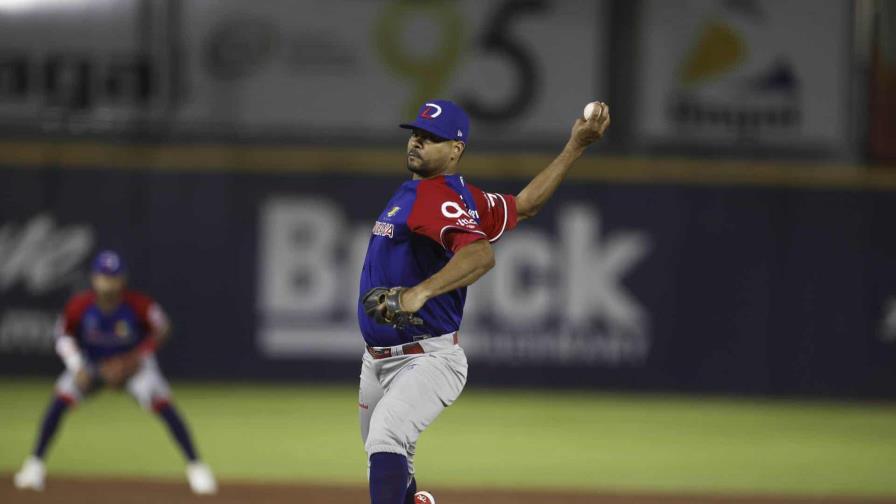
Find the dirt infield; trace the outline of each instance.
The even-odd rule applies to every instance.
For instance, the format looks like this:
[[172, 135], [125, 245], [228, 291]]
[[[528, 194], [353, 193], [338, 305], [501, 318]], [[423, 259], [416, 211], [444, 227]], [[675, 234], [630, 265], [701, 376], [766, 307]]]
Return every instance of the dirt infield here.
[[[190, 494], [186, 482], [88, 478], [52, 478], [44, 492], [17, 491], [12, 485], [10, 475], [4, 475], [4, 480], [0, 487], [0, 503], [43, 504], [81, 504], [178, 504], [182, 503], [237, 504], [364, 504], [368, 502], [366, 489], [361, 487], [350, 488], [276, 483], [267, 484], [253, 483], [223, 483], [219, 494], [212, 497], [197, 497]], [[896, 499], [829, 498], [811, 497], [804, 498], [725, 496], [609, 494], [596, 494], [519, 491], [452, 490], [436, 488], [432, 490], [440, 504], [555, 504], [720, 504], [724, 503], [743, 504], [799, 504], [820, 503], [831, 504], [864, 503], [873, 504], [896, 503]]]

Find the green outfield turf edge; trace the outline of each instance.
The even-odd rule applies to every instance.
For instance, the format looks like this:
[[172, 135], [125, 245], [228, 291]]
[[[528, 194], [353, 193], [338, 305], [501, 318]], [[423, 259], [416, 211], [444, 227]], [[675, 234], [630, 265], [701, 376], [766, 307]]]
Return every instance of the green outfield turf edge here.
[[[469, 389], [425, 432], [418, 445], [417, 471], [424, 484], [463, 487], [556, 488], [608, 491], [896, 496], [896, 403], [732, 399], [574, 392]], [[222, 480], [285, 481], [365, 485], [366, 461], [357, 426], [357, 390], [350, 386], [319, 386], [175, 383], [175, 402], [187, 418], [203, 456]], [[78, 407], [66, 419], [47, 460], [51, 479], [53, 474], [182, 478], [184, 462], [159, 421], [144, 412], [125, 394], [105, 392]], [[50, 381], [2, 379], [0, 385], [0, 472], [14, 472], [31, 449], [38, 424], [53, 387]]]

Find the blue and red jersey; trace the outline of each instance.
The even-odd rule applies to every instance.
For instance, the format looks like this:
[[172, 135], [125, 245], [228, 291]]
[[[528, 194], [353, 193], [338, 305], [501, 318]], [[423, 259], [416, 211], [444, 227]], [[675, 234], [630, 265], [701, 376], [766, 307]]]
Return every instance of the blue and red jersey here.
[[125, 290], [120, 304], [110, 312], [103, 312], [96, 303], [96, 294], [92, 291], [84, 291], [73, 296], [66, 305], [60, 319], [57, 329], [57, 336], [70, 336], [75, 340], [87, 359], [94, 362], [126, 352], [142, 345], [151, 349], [155, 343], [154, 339], [157, 334], [167, 328], [167, 318], [159, 305], [147, 295], [131, 290]]
[[442, 269], [456, 252], [466, 245], [478, 240], [497, 241], [505, 232], [514, 228], [517, 222], [516, 202], [513, 196], [486, 192], [465, 182], [460, 175], [447, 175], [428, 179], [407, 181], [399, 187], [374, 225], [361, 275], [358, 314], [361, 333], [367, 344], [373, 346], [392, 346], [411, 342], [422, 337], [447, 334], [458, 330], [461, 323], [467, 288], [460, 288], [431, 299], [417, 312], [424, 322], [422, 326], [410, 326], [401, 330], [377, 323], [365, 313], [361, 299], [368, 290], [374, 287], [413, 287]]

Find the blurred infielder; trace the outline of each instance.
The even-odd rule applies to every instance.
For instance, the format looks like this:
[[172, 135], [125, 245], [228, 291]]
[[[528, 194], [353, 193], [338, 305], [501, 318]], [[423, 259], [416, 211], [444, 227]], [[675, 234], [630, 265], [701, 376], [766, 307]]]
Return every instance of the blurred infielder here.
[[373, 504], [433, 504], [434, 498], [427, 492], [417, 492], [413, 461], [417, 440], [424, 429], [459, 396], [467, 378], [467, 359], [459, 344], [459, 331], [467, 288], [495, 265], [492, 244], [522, 220], [534, 216], [554, 192], [575, 160], [582, 155], [586, 147], [600, 138], [610, 123], [608, 108], [600, 102], [589, 108], [588, 120], [579, 118], [573, 125], [571, 136], [563, 151], [516, 196], [483, 192], [455, 173], [469, 138], [469, 120], [462, 109], [448, 100], [434, 100], [423, 105], [414, 121], [400, 126], [412, 130], [407, 146], [407, 168], [414, 176], [399, 187], [375, 222], [361, 275], [358, 313], [360, 328], [367, 347], [362, 364], [359, 395], [360, 428], [368, 458], [370, 496]]
[[187, 427], [172, 403], [169, 385], [161, 373], [155, 357], [156, 348], [166, 340], [170, 332], [169, 322], [161, 307], [150, 297], [126, 288], [125, 266], [119, 255], [106, 250], [97, 256], [92, 265], [92, 289], [75, 295], [67, 303], [56, 328], [56, 350], [66, 367], [55, 386], [55, 396], [45, 413], [34, 450], [14, 479], [17, 488], [43, 490], [46, 471], [44, 461], [46, 451], [65, 412], [90, 394], [97, 391], [104, 385], [114, 388], [124, 387], [144, 409], [154, 411], [166, 425], [187, 460], [187, 476], [192, 492], [199, 494], [216, 493], [217, 484], [209, 468], [199, 460]]

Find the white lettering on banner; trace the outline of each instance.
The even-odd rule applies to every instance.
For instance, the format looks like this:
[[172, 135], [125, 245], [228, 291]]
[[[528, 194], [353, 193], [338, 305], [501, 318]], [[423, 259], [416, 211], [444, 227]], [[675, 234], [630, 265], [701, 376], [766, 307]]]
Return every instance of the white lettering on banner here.
[[[542, 359], [573, 362], [596, 362], [612, 365], [642, 362], [648, 355], [650, 346], [648, 316], [638, 301], [622, 284], [622, 279], [649, 251], [649, 241], [645, 233], [626, 231], [600, 238], [600, 217], [591, 207], [570, 205], [559, 212], [559, 240], [555, 246], [542, 232], [520, 231], [509, 234], [496, 249], [497, 258], [493, 280], [494, 292], [491, 304], [478, 296], [468, 301], [467, 307], [490, 306], [499, 325], [507, 330], [489, 331], [488, 335], [472, 341], [471, 351], [480, 350], [495, 360], [536, 361]], [[473, 321], [479, 321], [483, 314], [478, 312]]]
[[93, 231], [87, 226], [56, 227], [53, 218], [47, 214], [40, 214], [35, 216], [19, 229], [14, 224], [4, 224], [0, 229], [0, 293], [10, 290], [20, 281], [30, 295], [41, 295], [63, 286], [75, 283], [78, 276], [78, 267], [88, 256], [93, 247]]
[[47, 354], [52, 353], [54, 344], [54, 334], [53, 330], [57, 315], [55, 311], [34, 309], [19, 308], [15, 309], [8, 309], [0, 313], [0, 353], [34, 353]]
[[[473, 355], [498, 362], [541, 362], [598, 364], [608, 366], [635, 365], [644, 361], [650, 351], [649, 314], [622, 281], [649, 253], [650, 243], [646, 233], [628, 230], [602, 235], [600, 215], [593, 206], [570, 205], [560, 209], [555, 237], [534, 227], [510, 233], [496, 249], [497, 258], [495, 270], [470, 288], [464, 320], [464, 346]], [[357, 326], [358, 281], [370, 234], [368, 225], [347, 226], [340, 209], [331, 203], [313, 199], [277, 198], [262, 206], [260, 214], [259, 256], [259, 322], [257, 342], [262, 352], [273, 358], [314, 357], [355, 359], [363, 345]]]
[[[507, 236], [496, 249], [497, 255], [493, 276], [494, 291], [492, 308], [501, 322], [511, 328], [529, 327], [539, 324], [550, 316], [552, 306], [552, 292], [549, 282], [554, 273], [558, 269], [552, 257], [553, 248], [549, 239], [542, 233], [530, 231], [519, 231]], [[519, 273], [527, 273], [529, 278]]]
[[[608, 46], [600, 35], [608, 22], [610, 2], [603, 0], [547, 0], [536, 2], [509, 2], [505, 0], [474, 0], [427, 2], [335, 0], [272, 0], [254, 3], [250, 17], [245, 15], [245, 0], [197, 0], [182, 3], [184, 23], [192, 28], [184, 51], [195, 56], [185, 85], [195, 91], [185, 97], [176, 119], [178, 128], [190, 130], [226, 126], [251, 135], [274, 131], [307, 137], [384, 139], [390, 125], [420, 115], [444, 119], [446, 112], [430, 101], [432, 96], [455, 96], [476, 121], [483, 141], [499, 143], [531, 143], [532, 139], [553, 140], [566, 138], [570, 111], [579, 109], [582, 96], [603, 96], [605, 88], [600, 71], [606, 66]], [[588, 57], [568, 58], [582, 47], [589, 47]], [[295, 12], [309, 12], [315, 16], [295, 16]]]
[[343, 265], [334, 258], [333, 252], [344, 227], [340, 211], [327, 201], [307, 199], [270, 199], [262, 212], [259, 258], [259, 304], [265, 310], [298, 314], [321, 314], [334, 306], [334, 299], [341, 293], [337, 278]]
[[595, 316], [624, 331], [641, 332], [646, 319], [644, 311], [639, 304], [621, 284], [621, 279], [648, 251], [647, 239], [644, 233], [630, 232], [617, 234], [600, 241], [600, 220], [597, 214], [587, 207], [568, 207], [561, 212], [560, 225], [563, 242], [568, 246], [564, 249], [566, 284], [567, 288], [564, 303], [566, 307], [566, 316], [573, 326], [584, 326]]
[[[143, 128], [168, 114], [168, 96], [171, 65], [167, 65], [158, 43], [170, 33], [170, 29], [160, 29], [158, 33], [139, 40], [132, 35], [140, 25], [140, 4], [133, 1], [56, 1], [52, 2], [2, 2], [4, 14], [10, 6], [19, 11], [13, 15], [0, 15], [0, 43], [4, 48], [0, 69], [0, 119], [22, 128], [105, 131], [120, 133], [122, 129], [139, 124]], [[156, 16], [167, 9], [160, 6]]]

